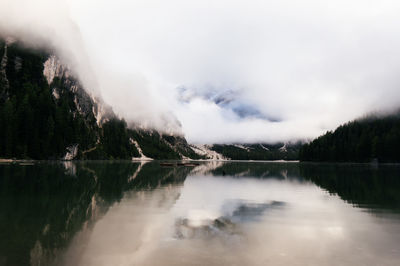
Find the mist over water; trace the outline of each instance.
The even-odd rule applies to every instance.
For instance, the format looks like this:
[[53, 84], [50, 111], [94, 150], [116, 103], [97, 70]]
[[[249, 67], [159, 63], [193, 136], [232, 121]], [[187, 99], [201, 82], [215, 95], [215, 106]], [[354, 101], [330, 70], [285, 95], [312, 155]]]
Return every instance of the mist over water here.
[[[399, 245], [400, 241], [400, 184], [397, 177], [398, 166], [381, 166], [374, 168], [368, 165], [312, 165], [292, 163], [205, 163], [195, 167], [162, 167], [157, 163], [88, 163], [53, 164], [39, 163], [32, 166], [14, 166], [0, 165], [0, 182], [9, 188], [0, 194], [3, 206], [0, 210], [0, 226], [4, 236], [0, 242], [0, 259], [3, 265], [27, 264], [34, 265], [255, 265], [397, 265], [400, 255]], [[21, 182], [25, 183], [25, 191], [15, 190]], [[10, 245], [5, 239], [15, 239]], [[21, 227], [26, 234], [20, 235]]]

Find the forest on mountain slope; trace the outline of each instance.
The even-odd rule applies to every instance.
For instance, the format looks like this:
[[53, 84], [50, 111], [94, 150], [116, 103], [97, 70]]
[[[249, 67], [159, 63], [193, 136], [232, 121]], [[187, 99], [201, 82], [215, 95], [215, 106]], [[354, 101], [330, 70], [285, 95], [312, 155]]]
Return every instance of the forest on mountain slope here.
[[307, 144], [303, 145], [299, 153], [299, 157], [301, 161], [332, 162], [371, 162], [396, 163], [400, 162], [400, 112], [382, 117], [372, 116], [350, 122], [339, 127], [334, 132], [328, 132], [324, 135]]
[[[6, 45], [5, 41], [0, 41], [0, 158], [45, 159], [60, 159], [64, 157], [68, 147], [78, 146], [78, 153], [75, 159], [128, 159], [141, 156], [131, 140], [136, 140], [140, 146], [144, 155], [156, 159], [181, 159], [182, 155], [194, 158], [202, 158], [191, 150], [185, 140], [180, 137], [170, 136], [166, 138], [157, 132], [130, 129], [125, 121], [112, 114], [99, 125], [93, 112], [94, 102], [81, 87], [77, 93], [78, 82], [69, 77], [54, 78], [50, 85], [43, 74], [44, 62], [50, 57], [46, 52], [23, 47], [16, 43]], [[81, 101], [86, 111], [78, 110], [78, 101]]]
[[[130, 145], [125, 121], [112, 119], [105, 124], [101, 130], [97, 125], [94, 115], [84, 117], [78, 111], [74, 102], [74, 94], [61, 79], [55, 78], [50, 87], [43, 74], [43, 65], [48, 56], [43, 52], [20, 47], [16, 45], [7, 46], [7, 52], [3, 41], [0, 51], [1, 56], [6, 52], [6, 59], [4, 73], [0, 81], [0, 91], [2, 96], [0, 100], [0, 156], [10, 158], [54, 159], [62, 157], [66, 152], [66, 147], [77, 143], [83, 151], [96, 146], [97, 139], [100, 138], [102, 145], [98, 147], [97, 156], [101, 158], [128, 158], [139, 154], [136, 149]], [[56, 87], [59, 95], [58, 100], [53, 97], [51, 87]], [[114, 151], [118, 147], [118, 152]]]
[[217, 152], [227, 158], [234, 160], [298, 160], [298, 153], [300, 148], [302, 144], [299, 141], [298, 143], [286, 144], [282, 143], [270, 144], [265, 143], [261, 144], [246, 144], [242, 145], [226, 144], [216, 144], [212, 145], [210, 149]]
[[[23, 47], [16, 43], [6, 46], [5, 42], [0, 40], [0, 158], [47, 159], [60, 159], [64, 157], [68, 147], [75, 146], [79, 148], [76, 159], [130, 159], [141, 155], [132, 141], [136, 141], [145, 156], [155, 159], [182, 159], [183, 156], [194, 159], [205, 159], [192, 150], [183, 137], [161, 135], [159, 132], [129, 128], [126, 122], [113, 114], [99, 124], [93, 110], [94, 102], [82, 89], [78, 92], [71, 89], [79, 83], [69, 77], [55, 77], [49, 85], [43, 73], [44, 63], [49, 57], [46, 52]], [[391, 163], [400, 161], [400, 113], [383, 117], [373, 116], [347, 123], [307, 144], [296, 143], [287, 145], [282, 143], [274, 144], [223, 145], [217, 144], [212, 145], [211, 149], [232, 160], [294, 160], [324, 162], [369, 162], [374, 161]], [[86, 108], [86, 113], [78, 109], [77, 101], [81, 101]]]

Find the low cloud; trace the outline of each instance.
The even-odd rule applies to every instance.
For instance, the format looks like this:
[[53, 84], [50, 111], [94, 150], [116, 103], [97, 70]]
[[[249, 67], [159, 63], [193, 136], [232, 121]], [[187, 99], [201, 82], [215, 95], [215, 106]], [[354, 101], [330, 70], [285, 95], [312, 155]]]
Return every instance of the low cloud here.
[[[84, 84], [103, 96], [104, 100], [112, 106], [117, 113], [131, 121], [157, 128], [178, 128], [181, 122], [183, 132], [189, 141], [199, 143], [277, 141], [313, 138], [345, 122], [372, 112], [387, 112], [400, 107], [399, 71], [400, 67], [400, 20], [398, 16], [400, 2], [392, 0], [347, 1], [307, 0], [303, 1], [287, 0], [192, 1], [174, 0], [169, 1], [155, 0], [112, 1], [102, 0], [75, 0], [53, 1], [3, 0], [0, 4], [0, 32], [13, 33], [48, 41], [75, 69]], [[182, 88], [186, 88], [191, 96], [182, 101]], [[231, 98], [225, 102], [219, 96]]]

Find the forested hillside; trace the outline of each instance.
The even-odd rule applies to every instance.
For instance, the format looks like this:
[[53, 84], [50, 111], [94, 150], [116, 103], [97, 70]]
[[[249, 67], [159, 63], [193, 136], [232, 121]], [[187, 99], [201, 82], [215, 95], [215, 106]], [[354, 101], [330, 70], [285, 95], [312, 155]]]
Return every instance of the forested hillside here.
[[200, 158], [189, 146], [183, 137], [166, 135], [153, 131], [129, 129], [126, 122], [115, 116], [111, 109], [99, 103], [83, 89], [77, 80], [52, 56], [41, 50], [34, 50], [21, 46], [18, 42], [0, 41], [0, 158], [49, 159], [127, 159], [144, 156], [155, 159], [179, 159], [183, 157]]
[[217, 152], [227, 158], [234, 160], [298, 160], [298, 153], [302, 143], [298, 143], [287, 144], [283, 143], [271, 144], [233, 144], [216, 144], [212, 145], [210, 149]]
[[396, 114], [384, 117], [370, 117], [348, 123], [339, 127], [333, 132], [328, 132], [324, 135], [305, 145], [301, 149], [299, 155], [301, 161], [320, 161], [343, 162], [369, 162], [378, 160], [380, 162], [400, 162], [400, 114]]
[[60, 157], [65, 151], [65, 147], [70, 144], [79, 143], [83, 147], [87, 147], [96, 140], [96, 132], [90, 130], [95, 122], [89, 120], [85, 122], [78, 112], [72, 112], [76, 109], [73, 102], [73, 98], [70, 92], [64, 88], [63, 83], [56, 79], [52, 82], [58, 85], [60, 93], [64, 96], [57, 100], [53, 99], [50, 88], [43, 74], [43, 65], [46, 59], [46, 54], [26, 49], [21, 49], [16, 45], [5, 46], [4, 41], [1, 45], [2, 65], [1, 89], [2, 95], [0, 106], [0, 156], [30, 158], [43, 158]]

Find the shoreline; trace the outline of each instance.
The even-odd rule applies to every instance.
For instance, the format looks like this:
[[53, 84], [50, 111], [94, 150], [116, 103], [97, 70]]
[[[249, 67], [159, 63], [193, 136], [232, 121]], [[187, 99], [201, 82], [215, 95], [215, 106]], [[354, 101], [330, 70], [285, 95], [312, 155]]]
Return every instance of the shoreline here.
[[310, 161], [288, 160], [235, 160], [198, 159], [172, 159], [174, 160], [164, 159], [150, 160], [146, 159], [138, 160], [139, 159], [131, 160], [128, 159], [124, 160], [65, 160], [61, 159], [49, 160], [20, 159], [19, 159], [0, 158], [0, 165], [8, 164], [31, 165], [35, 163], [44, 162], [50, 162], [54, 163], [63, 162], [74, 162], [78, 163], [85, 162], [101, 162], [106, 163], [121, 162], [140, 163], [159, 162], [157, 163], [170, 162], [182, 162], [186, 163], [191, 162], [198, 162], [202, 163], [213, 162], [236, 163], [283, 163], [298, 164], [319, 165], [369, 165], [373, 166], [396, 165], [400, 165], [400, 163], [371, 163], [349, 162], [314, 162]]

